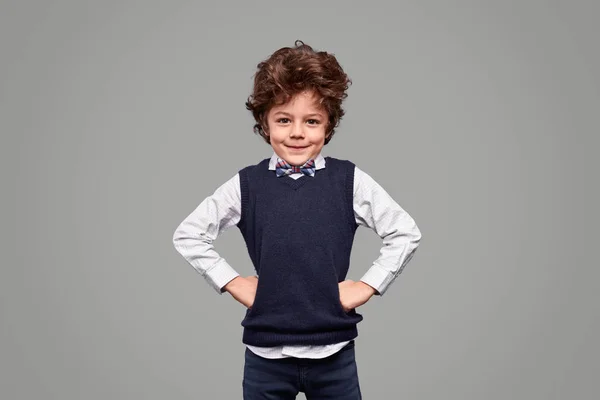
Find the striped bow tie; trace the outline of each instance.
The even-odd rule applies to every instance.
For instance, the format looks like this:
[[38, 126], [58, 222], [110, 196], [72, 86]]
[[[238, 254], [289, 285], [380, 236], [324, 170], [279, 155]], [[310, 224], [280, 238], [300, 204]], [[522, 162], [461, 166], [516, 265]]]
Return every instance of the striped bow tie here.
[[288, 175], [296, 173], [302, 173], [305, 175], [313, 176], [315, 173], [315, 163], [314, 159], [310, 159], [301, 166], [293, 166], [288, 163], [284, 160], [278, 158], [276, 166], [276, 173], [277, 177]]

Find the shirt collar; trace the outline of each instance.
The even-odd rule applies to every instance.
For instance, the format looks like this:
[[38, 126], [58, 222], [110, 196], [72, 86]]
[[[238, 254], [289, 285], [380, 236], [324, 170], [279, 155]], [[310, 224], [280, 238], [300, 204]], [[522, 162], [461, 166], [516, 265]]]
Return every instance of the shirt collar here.
[[[325, 168], [326, 164], [325, 158], [323, 157], [321, 153], [320, 153], [314, 158], [315, 162], [315, 169], [318, 170], [324, 168]], [[275, 170], [278, 158], [278, 156], [274, 151], [273, 154], [270, 159], [269, 164], [269, 170]]]

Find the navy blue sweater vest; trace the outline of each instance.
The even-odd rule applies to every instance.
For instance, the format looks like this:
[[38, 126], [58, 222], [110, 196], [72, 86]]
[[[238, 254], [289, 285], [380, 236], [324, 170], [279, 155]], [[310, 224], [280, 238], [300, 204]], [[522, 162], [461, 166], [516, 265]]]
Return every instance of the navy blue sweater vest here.
[[325, 345], [353, 339], [358, 335], [357, 324], [364, 318], [354, 310], [344, 312], [339, 297], [338, 283], [345, 279], [348, 271], [351, 251], [357, 226], [353, 209], [354, 164], [349, 161], [326, 157], [326, 168], [315, 171], [315, 177], [303, 176], [296, 180], [288, 176], [276, 177], [275, 171], [268, 169], [269, 158], [239, 171], [242, 203], [241, 219], [238, 225], [246, 243], [249, 254], [259, 278], [256, 296], [253, 306], [247, 310], [243, 322], [243, 343], [256, 346], [302, 345]]

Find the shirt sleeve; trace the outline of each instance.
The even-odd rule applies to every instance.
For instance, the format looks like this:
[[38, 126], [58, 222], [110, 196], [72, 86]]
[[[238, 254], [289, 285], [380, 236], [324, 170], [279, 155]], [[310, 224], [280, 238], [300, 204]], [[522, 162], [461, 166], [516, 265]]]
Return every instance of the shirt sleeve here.
[[204, 277], [209, 284], [221, 295], [224, 291], [223, 286], [239, 275], [215, 250], [213, 243], [222, 232], [238, 223], [241, 217], [241, 196], [239, 178], [238, 173], [221, 186], [211, 195], [204, 199], [197, 207], [176, 229], [173, 236], [173, 243], [175, 248], [192, 267]]
[[355, 166], [354, 193], [354, 211], [357, 224], [372, 229], [383, 241], [383, 245], [380, 251], [380, 255], [360, 280], [374, 288], [377, 295], [383, 295], [414, 255], [421, 239], [421, 233], [414, 220], [374, 179]]

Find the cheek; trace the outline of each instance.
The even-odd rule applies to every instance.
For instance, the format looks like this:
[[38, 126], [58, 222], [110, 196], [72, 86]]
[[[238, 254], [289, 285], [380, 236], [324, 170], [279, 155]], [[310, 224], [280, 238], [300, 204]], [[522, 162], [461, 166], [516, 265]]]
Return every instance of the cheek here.
[[281, 144], [285, 139], [286, 136], [285, 135], [277, 134], [277, 132], [273, 132], [275, 133], [271, 135], [271, 140], [277, 144]]
[[277, 126], [269, 126], [269, 135], [272, 141], [279, 142], [284, 138], [284, 136], [281, 131]]
[[323, 144], [325, 139], [325, 135], [324, 132], [315, 132], [312, 136], [311, 134], [310, 141], [315, 145], [321, 145]]

